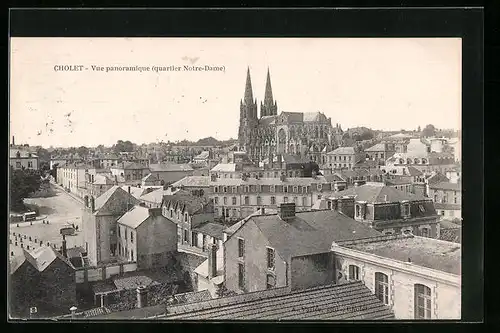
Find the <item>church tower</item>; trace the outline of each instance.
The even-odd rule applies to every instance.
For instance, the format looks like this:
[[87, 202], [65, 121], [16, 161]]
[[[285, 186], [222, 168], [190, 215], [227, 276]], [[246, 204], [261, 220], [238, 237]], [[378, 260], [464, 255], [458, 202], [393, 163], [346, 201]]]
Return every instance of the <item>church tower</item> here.
[[250, 157], [253, 153], [256, 138], [258, 121], [257, 112], [257, 101], [253, 99], [253, 94], [249, 68], [248, 68], [244, 95], [244, 99], [240, 101], [240, 120], [238, 138], [240, 148], [246, 151]]
[[261, 117], [266, 116], [278, 115], [277, 114], [277, 104], [275, 100], [273, 100], [273, 97], [271, 83], [269, 68], [268, 69], [266, 83], [265, 95], [263, 104], [261, 101], [261, 110], [260, 115]]

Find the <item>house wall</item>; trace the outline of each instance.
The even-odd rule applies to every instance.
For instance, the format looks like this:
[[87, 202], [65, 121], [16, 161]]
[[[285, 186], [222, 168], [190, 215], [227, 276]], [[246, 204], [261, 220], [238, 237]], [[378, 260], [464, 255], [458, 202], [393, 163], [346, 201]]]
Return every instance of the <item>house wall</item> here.
[[291, 286], [292, 290], [311, 288], [312, 287], [326, 285], [334, 283], [333, 254], [330, 252], [324, 253], [291, 258]]
[[96, 217], [88, 208], [84, 208], [82, 214], [82, 227], [84, 234], [84, 247], [87, 251], [88, 259], [91, 264], [97, 264], [97, 230]]
[[430, 187], [429, 188], [429, 197], [433, 199], [434, 201], [435, 202], [442, 203], [461, 204], [461, 191], [438, 189], [437, 189]]
[[396, 267], [389, 265], [379, 264], [356, 258], [335, 253], [336, 270], [342, 272], [343, 276], [348, 277], [349, 265], [355, 265], [359, 267], [359, 279], [375, 294], [375, 273], [380, 272], [388, 275], [389, 293], [389, 305], [394, 312], [396, 319], [414, 319], [414, 284], [423, 284], [431, 289], [431, 319], [461, 319], [461, 289], [460, 284], [445, 281], [423, 273], [419, 274], [411, 273], [403, 271]]
[[[265, 290], [267, 287], [267, 274], [269, 273], [275, 276], [275, 287], [280, 287], [287, 286], [288, 268], [286, 262], [280, 257], [279, 253], [275, 252], [275, 267], [272, 272], [268, 271], [267, 264], [267, 251], [266, 246], [269, 246], [267, 239], [263, 236], [258, 228], [252, 221], [249, 221], [243, 226], [224, 243], [225, 273], [225, 285], [227, 289], [238, 293]], [[244, 289], [239, 288], [238, 271], [238, 263], [243, 263], [245, 271]], [[244, 258], [238, 258], [238, 238], [244, 238], [245, 243]]]
[[38, 158], [34, 157], [30, 158], [26, 157], [27, 158], [10, 158], [10, 165], [15, 169], [25, 169], [38, 170], [39, 166]]
[[137, 228], [137, 262], [140, 269], [165, 266], [170, 259], [170, 254], [177, 251], [177, 227], [175, 223], [160, 215], [155, 217], [150, 217]]
[[77, 304], [76, 293], [75, 270], [61, 259], [57, 258], [41, 273], [26, 261], [10, 276], [9, 301], [12, 315], [16, 317], [29, 318], [29, 307], [37, 307], [39, 316], [48, 315], [55, 315], [55, 313], [67, 313], [69, 308]]

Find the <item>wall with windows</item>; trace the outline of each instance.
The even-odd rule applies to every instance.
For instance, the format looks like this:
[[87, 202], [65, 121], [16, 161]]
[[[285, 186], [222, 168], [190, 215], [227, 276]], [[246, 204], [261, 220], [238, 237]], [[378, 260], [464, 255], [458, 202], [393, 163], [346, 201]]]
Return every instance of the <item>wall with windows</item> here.
[[38, 170], [38, 158], [34, 157], [30, 158], [26, 158], [20, 157], [22, 158], [10, 158], [10, 165], [15, 169], [25, 169]]
[[[392, 308], [395, 314], [396, 319], [461, 319], [461, 286], [459, 281], [460, 277], [441, 272], [434, 274], [423, 269], [418, 273], [419, 266], [410, 265], [413, 271], [403, 269], [397, 265], [391, 265], [389, 260], [381, 259], [377, 262], [365, 260], [337, 253], [335, 253], [335, 269], [337, 273], [337, 278], [361, 280], [380, 300]], [[447, 275], [451, 277], [447, 281]], [[352, 273], [357, 271], [357, 275]], [[422, 295], [420, 291], [425, 291]]]
[[238, 293], [250, 292], [268, 289], [268, 283], [274, 283], [274, 287], [283, 287], [287, 285], [287, 265], [277, 252], [274, 252], [272, 267], [268, 267], [268, 256], [269, 242], [262, 234], [258, 228], [252, 221], [248, 221], [234, 234], [224, 243], [225, 281], [225, 285], [227, 289]]

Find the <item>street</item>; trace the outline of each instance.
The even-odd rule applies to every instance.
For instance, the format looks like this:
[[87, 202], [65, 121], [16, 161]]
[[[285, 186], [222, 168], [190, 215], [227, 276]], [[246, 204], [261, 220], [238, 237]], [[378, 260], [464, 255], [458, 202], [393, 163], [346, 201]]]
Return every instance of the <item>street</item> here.
[[[51, 185], [56, 193], [54, 197], [40, 198], [31, 198], [25, 199], [25, 203], [38, 206], [40, 217], [36, 221], [28, 222], [10, 223], [10, 236], [9, 255], [12, 259], [10, 252], [14, 252], [14, 258], [22, 254], [21, 239], [24, 248], [28, 250], [28, 245], [30, 251], [35, 248], [40, 246], [40, 240], [45, 247], [48, 244], [55, 245], [58, 250], [62, 244], [62, 237], [60, 234], [60, 230], [64, 225], [72, 224], [79, 227], [74, 236], [66, 236], [68, 249], [75, 246], [83, 246], [83, 234], [81, 218], [82, 214], [82, 204], [57, 186]], [[50, 223], [44, 225], [43, 220], [47, 221]]]

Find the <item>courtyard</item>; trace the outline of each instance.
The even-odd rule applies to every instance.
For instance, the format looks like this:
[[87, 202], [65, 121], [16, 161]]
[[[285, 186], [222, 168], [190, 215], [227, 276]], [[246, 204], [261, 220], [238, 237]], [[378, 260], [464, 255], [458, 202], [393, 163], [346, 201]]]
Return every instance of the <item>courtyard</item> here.
[[[60, 229], [71, 224], [78, 228], [74, 235], [66, 236], [67, 247], [84, 246], [82, 224], [82, 203], [66, 192], [59, 187], [51, 184], [52, 189], [55, 191], [55, 195], [50, 197], [32, 198], [25, 199], [25, 203], [29, 205], [37, 205], [40, 214], [35, 221], [27, 222], [11, 223], [9, 227], [9, 234], [10, 242], [9, 249], [9, 255], [13, 260], [22, 254], [21, 241], [22, 240], [23, 248], [30, 251], [35, 248], [39, 247], [40, 243], [45, 246], [48, 244], [59, 249], [62, 244], [62, 237], [60, 234]], [[10, 254], [12, 251], [14, 254], [14, 259]]]

